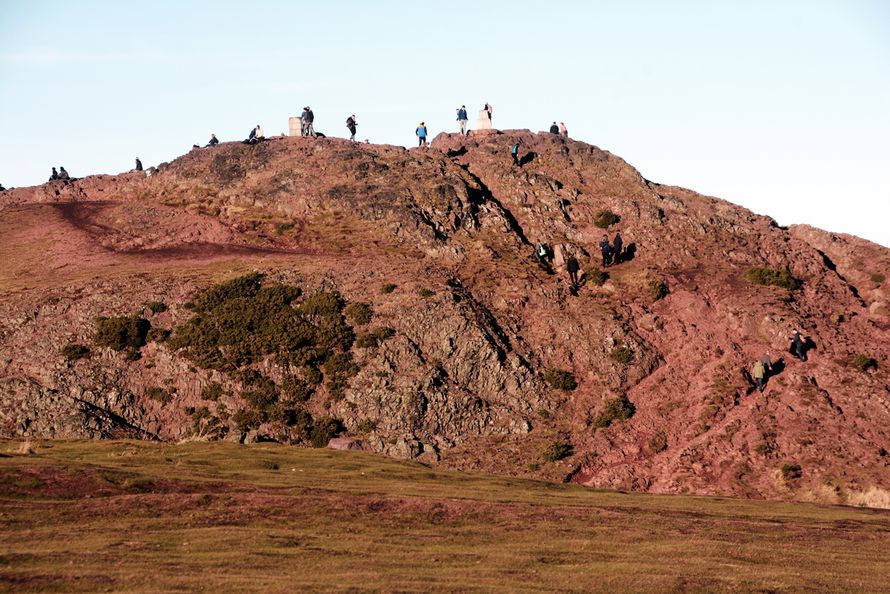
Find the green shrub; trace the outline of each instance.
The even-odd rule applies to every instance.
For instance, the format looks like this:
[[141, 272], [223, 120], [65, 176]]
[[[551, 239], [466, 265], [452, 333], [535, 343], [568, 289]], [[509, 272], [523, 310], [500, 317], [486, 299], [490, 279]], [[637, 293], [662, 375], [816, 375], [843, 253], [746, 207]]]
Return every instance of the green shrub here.
[[278, 401], [278, 392], [277, 387], [273, 380], [258, 374], [247, 382], [248, 389], [240, 395], [248, 405], [254, 410], [260, 412], [265, 422], [272, 414], [272, 410]]
[[256, 295], [260, 288], [263, 277], [262, 273], [251, 273], [225, 282], [212, 287], [203, 292], [194, 302], [190, 302], [193, 310], [200, 312], [209, 311], [228, 301], [239, 299], [250, 298]]
[[561, 370], [554, 368], [549, 368], [545, 370], [544, 377], [545, 381], [551, 388], [566, 391], [574, 391], [577, 387], [577, 382], [575, 377], [571, 372]]
[[885, 275], [876, 273], [871, 275], [871, 281], [878, 285], [884, 282], [886, 279]]
[[147, 304], [147, 308], [155, 314], [158, 314], [166, 311], [169, 309], [165, 303], [158, 301], [152, 301]]
[[283, 235], [294, 228], [294, 223], [281, 223], [276, 226], [276, 233], [279, 237]]
[[207, 401], [218, 401], [220, 397], [224, 395], [224, 390], [221, 384], [214, 382], [205, 386], [202, 390], [201, 395], [201, 399]]
[[381, 288], [381, 292], [384, 294], [388, 294], [393, 292], [396, 290], [397, 286], [396, 284], [390, 283], [384, 283]]
[[626, 420], [632, 417], [635, 412], [635, 406], [624, 396], [607, 401], [604, 409], [593, 422], [595, 426], [601, 428], [609, 427], [613, 422]]
[[603, 271], [598, 268], [594, 268], [588, 275], [588, 282], [595, 286], [603, 286], [609, 278], [609, 274], [607, 272]]
[[167, 404], [173, 400], [173, 393], [170, 391], [161, 387], [154, 386], [156, 387], [150, 387], [145, 390], [145, 394], [151, 399], [162, 403], [163, 404]]
[[669, 287], [662, 279], [651, 279], [647, 285], [647, 289], [652, 300], [655, 301], [661, 300], [669, 294]]
[[785, 269], [774, 269], [766, 267], [752, 267], [743, 273], [743, 279], [751, 283], [766, 286], [776, 286], [792, 290], [799, 290], [802, 286], [802, 281], [793, 277], [789, 270]]
[[250, 410], [241, 410], [232, 415], [232, 419], [235, 423], [239, 431], [244, 432], [257, 429], [262, 423], [262, 419], [261, 415], [258, 411]]
[[659, 431], [651, 437], [648, 443], [650, 448], [653, 453], [659, 453], [667, 449], [668, 443], [666, 435], [664, 431]]
[[612, 359], [621, 364], [626, 365], [630, 365], [635, 360], [635, 353], [631, 348], [624, 345], [615, 345], [611, 351], [611, 355]]
[[90, 349], [88, 347], [78, 344], [72, 343], [67, 345], [63, 348], [61, 353], [64, 358], [69, 361], [77, 360], [83, 358], [88, 357], [90, 353]]
[[857, 354], [851, 359], [850, 364], [855, 368], [862, 371], [868, 371], [869, 369], [873, 369], [877, 370], [878, 366], [877, 360], [860, 353]]
[[355, 425], [355, 431], [359, 433], [370, 433], [376, 430], [378, 423], [377, 421], [370, 419], [364, 419]]
[[381, 343], [395, 335], [395, 329], [388, 327], [381, 327], [359, 336], [356, 340], [356, 345], [360, 348], [377, 348]]
[[310, 384], [305, 378], [289, 375], [282, 380], [280, 389], [282, 400], [292, 403], [306, 403], [311, 397], [315, 390], [315, 384]]
[[424, 298], [428, 298], [434, 295], [433, 291], [427, 288], [421, 288], [418, 292], [419, 296], [423, 297]]
[[307, 318], [325, 318], [330, 319], [339, 317], [344, 307], [344, 302], [338, 293], [332, 292], [320, 291], [307, 297], [299, 307], [300, 312]]
[[784, 463], [781, 468], [781, 472], [784, 479], [789, 480], [793, 480], [798, 479], [802, 477], [802, 469], [800, 465], [794, 464]]
[[609, 210], [601, 210], [594, 216], [594, 224], [600, 228], [605, 229], [620, 221], [620, 217], [616, 214]]
[[149, 330], [146, 336], [146, 341], [149, 342], [163, 343], [171, 336], [172, 331], [165, 328], [153, 327], [149, 329]]
[[149, 321], [138, 316], [130, 317], [101, 317], [97, 319], [94, 340], [97, 346], [111, 348], [118, 351], [129, 349], [137, 350], [146, 344], [146, 338], [151, 325]]
[[362, 326], [368, 324], [372, 318], [373, 312], [369, 304], [362, 302], [350, 303], [345, 309], [344, 313], [354, 324]]
[[339, 420], [331, 418], [321, 418], [314, 421], [312, 425], [310, 440], [313, 447], [318, 448], [326, 447], [329, 441], [339, 433], [343, 431], [342, 423]]
[[348, 385], [349, 379], [358, 373], [358, 367], [354, 364], [351, 353], [344, 352], [342, 353], [334, 353], [326, 359], [324, 365], [326, 382], [325, 386], [331, 397], [335, 400], [341, 400], [345, 394], [345, 389]]
[[573, 447], [571, 443], [562, 441], [557, 441], [550, 444], [542, 453], [542, 458], [547, 462], [554, 462], [565, 458], [573, 454]]

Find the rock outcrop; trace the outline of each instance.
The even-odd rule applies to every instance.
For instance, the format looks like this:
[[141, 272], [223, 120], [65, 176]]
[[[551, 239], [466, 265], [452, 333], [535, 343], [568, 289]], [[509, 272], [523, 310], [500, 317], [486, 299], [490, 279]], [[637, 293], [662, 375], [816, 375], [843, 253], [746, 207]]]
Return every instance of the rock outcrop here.
[[[847, 502], [890, 488], [890, 322], [887, 299], [890, 250], [861, 240], [804, 227], [780, 228], [774, 221], [724, 201], [646, 180], [626, 162], [594, 146], [548, 134], [513, 131], [466, 137], [442, 134], [426, 150], [356, 144], [334, 139], [277, 138], [252, 146], [235, 143], [194, 150], [154, 171], [52, 183], [0, 193], [0, 435], [55, 438], [227, 439], [294, 438], [268, 419], [248, 430], [236, 416], [248, 400], [244, 376], [224, 368], [203, 368], [156, 335], [138, 350], [116, 351], [96, 344], [96, 317], [139, 315], [157, 329], [174, 329], [193, 317], [192, 300], [210, 285], [257, 270], [270, 282], [300, 287], [304, 295], [334, 290], [348, 302], [369, 304], [372, 321], [351, 322], [356, 336], [383, 328], [394, 331], [383, 340], [358, 340], [350, 352], [356, 366], [341, 393], [321, 384], [303, 405], [314, 418], [336, 418], [345, 436], [338, 444], [453, 466], [625, 489]], [[629, 249], [626, 261], [601, 271], [598, 242], [619, 228]], [[748, 370], [767, 350], [778, 365], [763, 394], [754, 390]], [[792, 330], [802, 329], [814, 344], [806, 363], [786, 352]], [[251, 368], [281, 385], [292, 370], [272, 356]], [[577, 258], [588, 283], [576, 291], [568, 284], [565, 260]], [[578, 385], [572, 390], [553, 388], [555, 372], [570, 372]], [[540, 264], [533, 255], [538, 241], [552, 248], [553, 262]], [[768, 272], [784, 273], [788, 286], [760, 285]], [[514, 166], [508, 148], [519, 140], [522, 166]], [[219, 393], [209, 400], [208, 386], [219, 386]], [[81, 344], [89, 354], [66, 350]]]

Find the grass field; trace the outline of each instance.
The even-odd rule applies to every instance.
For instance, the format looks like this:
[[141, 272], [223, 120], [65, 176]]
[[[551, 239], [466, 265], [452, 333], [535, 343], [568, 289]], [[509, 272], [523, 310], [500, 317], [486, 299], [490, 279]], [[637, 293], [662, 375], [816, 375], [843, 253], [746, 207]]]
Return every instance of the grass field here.
[[136, 442], [36, 442], [30, 455], [16, 453], [21, 443], [0, 443], [0, 591], [111, 591], [402, 592], [775, 591], [890, 591], [890, 511], [712, 498], [631, 494], [441, 470], [366, 454], [279, 446], [194, 443], [177, 445]]

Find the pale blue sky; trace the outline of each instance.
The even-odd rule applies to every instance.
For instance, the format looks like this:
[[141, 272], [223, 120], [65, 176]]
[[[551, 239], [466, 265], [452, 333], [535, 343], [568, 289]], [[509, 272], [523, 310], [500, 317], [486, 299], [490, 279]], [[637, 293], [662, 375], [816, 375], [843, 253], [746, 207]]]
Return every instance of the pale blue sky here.
[[67, 2], [0, 0], [0, 181], [7, 187], [43, 183], [53, 165], [64, 165], [73, 176], [129, 170], [138, 155], [146, 166], [177, 157], [215, 132], [221, 140], [241, 139], [259, 122], [269, 135], [287, 131], [287, 119], [308, 104], [315, 110], [317, 130], [346, 137], [345, 117], [356, 113], [360, 139], [413, 146], [416, 123], [425, 120], [432, 134], [455, 130], [454, 109], [464, 103], [473, 113], [487, 100], [493, 104], [495, 127], [545, 130], [553, 120], [564, 121], [572, 136], [620, 155], [653, 181], [686, 187], [733, 201], [785, 224], [808, 223], [833, 231], [852, 233], [890, 246], [890, 101], [890, 1], [523, 2], [322, 1], [308, 2], [71, 1]]

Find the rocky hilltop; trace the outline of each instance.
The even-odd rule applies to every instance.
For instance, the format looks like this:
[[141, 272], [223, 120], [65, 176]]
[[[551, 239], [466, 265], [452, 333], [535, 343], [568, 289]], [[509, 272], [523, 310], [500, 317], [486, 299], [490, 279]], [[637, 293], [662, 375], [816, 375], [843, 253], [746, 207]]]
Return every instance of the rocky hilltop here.
[[[193, 151], [148, 173], [104, 175], [0, 192], [0, 435], [5, 437], [278, 440], [290, 443], [353, 447], [455, 467], [578, 482], [596, 487], [890, 505], [890, 314], [886, 299], [890, 249], [807, 227], [785, 228], [728, 202], [646, 180], [625, 161], [594, 146], [548, 134], [513, 131], [475, 136], [439, 135], [428, 150], [356, 144], [336, 139], [275, 138], [253, 146], [235, 142]], [[630, 250], [626, 262], [603, 269], [598, 241], [618, 228]], [[768, 350], [776, 368], [763, 393], [754, 390], [749, 369]], [[797, 361], [787, 351], [794, 328], [812, 338], [807, 362]], [[569, 256], [580, 260], [583, 287], [572, 289], [564, 265]], [[534, 255], [538, 241], [548, 245], [553, 258], [542, 263]], [[519, 140], [521, 167], [513, 164], [509, 148]]]

